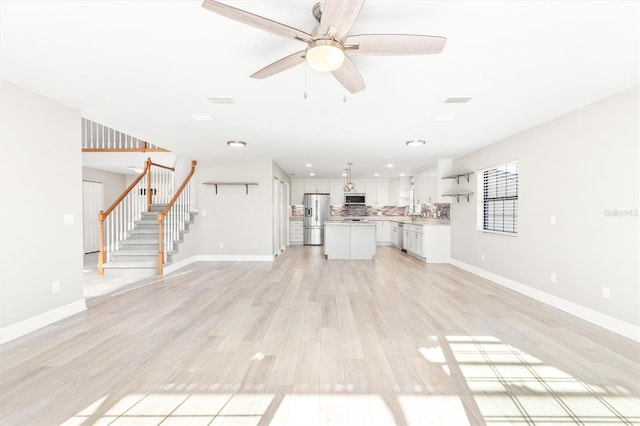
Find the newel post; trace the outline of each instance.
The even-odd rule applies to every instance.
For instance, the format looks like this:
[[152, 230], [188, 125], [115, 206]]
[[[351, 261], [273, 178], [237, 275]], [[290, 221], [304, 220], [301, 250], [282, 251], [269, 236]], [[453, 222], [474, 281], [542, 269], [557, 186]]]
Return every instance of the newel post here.
[[104, 211], [100, 210], [98, 215], [99, 227], [99, 242], [98, 265], [98, 275], [104, 275], [105, 252], [104, 249]]
[[147, 199], [147, 211], [151, 211], [152, 196], [151, 189], [151, 165], [152, 163], [151, 158], [147, 158], [146, 165], [145, 169], [147, 170], [147, 187], [146, 191]]
[[158, 218], [158, 243], [157, 266], [157, 275], [162, 276], [163, 274], [164, 253], [163, 250], [163, 222], [165, 217], [163, 213], [158, 213], [157, 220]]

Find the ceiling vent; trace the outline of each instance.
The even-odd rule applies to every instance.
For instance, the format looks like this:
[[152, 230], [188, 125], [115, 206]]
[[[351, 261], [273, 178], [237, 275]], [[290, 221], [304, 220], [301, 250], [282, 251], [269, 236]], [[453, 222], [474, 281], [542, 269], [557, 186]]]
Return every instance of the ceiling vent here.
[[444, 103], [465, 103], [469, 102], [472, 98], [470, 97], [450, 97], [445, 100]]
[[208, 99], [211, 103], [220, 104], [229, 104], [234, 103], [234, 99], [231, 97], [209, 97]]

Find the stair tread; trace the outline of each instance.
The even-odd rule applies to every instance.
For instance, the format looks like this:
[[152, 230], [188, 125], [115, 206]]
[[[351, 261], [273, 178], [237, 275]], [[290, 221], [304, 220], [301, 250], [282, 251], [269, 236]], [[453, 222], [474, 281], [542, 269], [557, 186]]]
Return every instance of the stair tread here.
[[[106, 269], [157, 269], [157, 262], [107, 262], [102, 266]], [[171, 264], [171, 262], [165, 262], [164, 266]]]
[[129, 249], [125, 250], [121, 250], [117, 251], [111, 253], [112, 256], [124, 256], [145, 255], [157, 255], [158, 251], [157, 249], [155, 250], [149, 249], [151, 250], [140, 250]]

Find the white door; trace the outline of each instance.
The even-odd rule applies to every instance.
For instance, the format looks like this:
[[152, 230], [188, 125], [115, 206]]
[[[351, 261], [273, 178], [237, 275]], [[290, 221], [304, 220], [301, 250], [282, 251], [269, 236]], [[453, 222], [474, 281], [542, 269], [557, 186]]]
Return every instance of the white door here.
[[100, 210], [104, 210], [104, 205], [103, 184], [97, 182], [83, 181], [83, 247], [84, 253], [99, 252], [99, 225], [97, 217]]

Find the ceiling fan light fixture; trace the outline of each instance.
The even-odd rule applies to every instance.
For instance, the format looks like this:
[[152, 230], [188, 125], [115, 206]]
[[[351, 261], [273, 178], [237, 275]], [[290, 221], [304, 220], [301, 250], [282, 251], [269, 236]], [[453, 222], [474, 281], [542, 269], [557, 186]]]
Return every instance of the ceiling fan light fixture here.
[[321, 39], [310, 42], [306, 51], [306, 60], [311, 67], [319, 71], [328, 72], [339, 69], [343, 65], [345, 58], [344, 50], [342, 44], [334, 40], [326, 39]]

